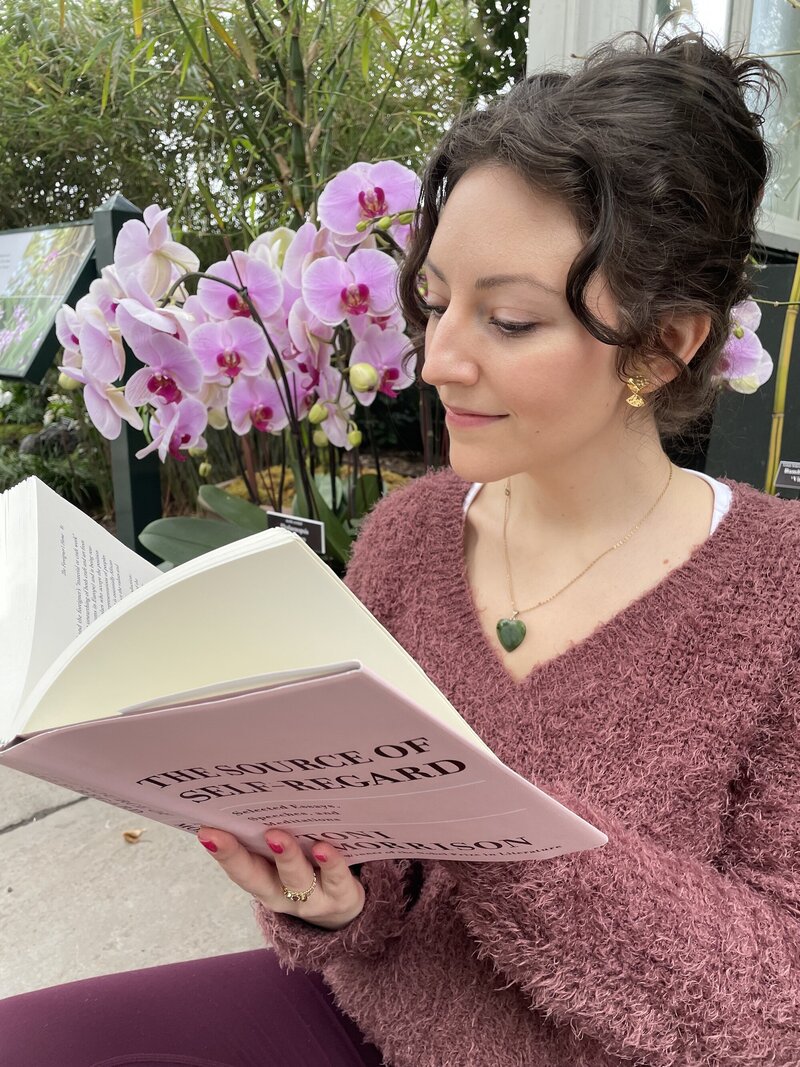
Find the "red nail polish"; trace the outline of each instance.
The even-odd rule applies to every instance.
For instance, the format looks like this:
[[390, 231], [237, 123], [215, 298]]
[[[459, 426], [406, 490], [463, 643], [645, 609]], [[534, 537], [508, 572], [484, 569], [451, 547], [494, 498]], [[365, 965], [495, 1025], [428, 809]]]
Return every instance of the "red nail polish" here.
[[201, 844], [208, 850], [213, 853], [215, 853], [219, 850], [214, 842], [201, 840], [199, 839]]
[[271, 850], [275, 853], [279, 854], [283, 853], [284, 849], [282, 845], [278, 843], [273, 842], [267, 839], [267, 843]]
[[324, 855], [316, 853], [312, 853], [314, 857], [317, 861], [322, 863], [327, 862], [328, 857]]

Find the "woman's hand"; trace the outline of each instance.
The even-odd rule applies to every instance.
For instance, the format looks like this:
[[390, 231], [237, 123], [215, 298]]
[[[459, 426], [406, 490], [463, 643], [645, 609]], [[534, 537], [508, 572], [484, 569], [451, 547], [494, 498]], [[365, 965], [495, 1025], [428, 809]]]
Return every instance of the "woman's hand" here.
[[[266, 907], [275, 912], [289, 914], [326, 929], [335, 930], [348, 925], [363, 910], [365, 895], [363, 885], [352, 873], [341, 853], [329, 843], [313, 842], [312, 854], [320, 866], [315, 869], [306, 857], [297, 839], [285, 830], [269, 829], [265, 835], [266, 843], [275, 855], [276, 867], [261, 855], [250, 852], [231, 834], [218, 829], [201, 827], [197, 836], [223, 869], [230, 879]], [[291, 902], [283, 893], [283, 885], [296, 892], [308, 891], [316, 876], [316, 886], [306, 901]]]

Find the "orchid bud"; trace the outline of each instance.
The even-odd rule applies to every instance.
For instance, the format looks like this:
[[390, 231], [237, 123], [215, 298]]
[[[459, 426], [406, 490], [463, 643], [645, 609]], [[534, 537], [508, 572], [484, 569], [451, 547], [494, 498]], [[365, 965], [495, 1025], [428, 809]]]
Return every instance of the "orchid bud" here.
[[347, 436], [347, 440], [350, 445], [354, 447], [357, 447], [361, 445], [363, 437], [361, 431], [356, 427], [348, 432]]
[[62, 371], [58, 378], [58, 385], [61, 390], [67, 392], [76, 390], [80, 388], [80, 383]]
[[737, 339], [741, 339], [744, 335], [744, 330], [742, 326], [735, 322], [732, 331], [734, 335]]
[[309, 411], [308, 416], [309, 422], [313, 425], [319, 424], [328, 418], [328, 409], [322, 404], [316, 401]]
[[378, 373], [372, 364], [365, 362], [360, 362], [352, 365], [349, 370], [349, 378], [351, 387], [358, 392], [368, 392], [372, 390], [377, 386], [379, 379]]
[[198, 458], [206, 455], [206, 448], [193, 447], [188, 449], [188, 454], [193, 458]]
[[412, 210], [400, 213], [396, 216], [396, 220], [399, 224], [408, 225], [412, 223], [415, 215], [415, 211]]
[[326, 447], [329, 443], [326, 435], [322, 429], [317, 429], [313, 432], [312, 439], [314, 446], [321, 448]]
[[198, 472], [201, 478], [207, 478], [210, 474], [212, 470], [212, 465], [208, 461], [204, 461], [199, 464], [198, 468]]
[[388, 230], [395, 220], [392, 216], [383, 216], [374, 222], [374, 228], [383, 231]]
[[224, 408], [211, 408], [208, 413], [208, 423], [214, 430], [224, 430], [228, 425], [228, 417]]
[[371, 220], [367, 219], [362, 219], [357, 222], [355, 227], [357, 232], [363, 233], [367, 229], [371, 222]]

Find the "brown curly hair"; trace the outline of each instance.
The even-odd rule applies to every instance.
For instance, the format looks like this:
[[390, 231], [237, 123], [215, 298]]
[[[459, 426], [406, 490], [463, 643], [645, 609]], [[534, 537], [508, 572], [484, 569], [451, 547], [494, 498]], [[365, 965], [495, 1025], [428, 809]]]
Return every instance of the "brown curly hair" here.
[[[534, 189], [559, 196], [568, 204], [585, 244], [570, 266], [565, 293], [573, 314], [594, 338], [618, 348], [616, 369], [622, 383], [634, 373], [648, 374], [648, 363], [662, 355], [678, 370], [677, 377], [648, 394], [645, 411], [652, 411], [662, 438], [679, 434], [712, 410], [718, 390], [718, 362], [729, 332], [731, 308], [751, 294], [750, 260], [756, 233], [756, 213], [773, 166], [773, 153], [762, 136], [763, 113], [785, 82], [776, 70], [759, 57], [729, 53], [709, 43], [702, 32], [682, 32], [663, 43], [660, 39], [666, 19], [648, 37], [636, 30], [618, 34], [593, 49], [576, 72], [546, 71], [529, 76], [484, 108], [467, 109], [457, 116], [427, 161], [410, 243], [398, 280], [400, 301], [421, 366], [427, 313], [419, 291], [420, 274], [445, 200], [459, 179], [475, 165], [494, 163], [513, 167]], [[659, 328], [671, 315], [707, 313], [711, 321], [710, 333], [687, 365], [663, 343]], [[618, 308], [619, 330], [610, 328], [590, 313], [583, 298], [589, 281], [601, 269]], [[752, 111], [745, 97], [754, 89], [763, 106]]]

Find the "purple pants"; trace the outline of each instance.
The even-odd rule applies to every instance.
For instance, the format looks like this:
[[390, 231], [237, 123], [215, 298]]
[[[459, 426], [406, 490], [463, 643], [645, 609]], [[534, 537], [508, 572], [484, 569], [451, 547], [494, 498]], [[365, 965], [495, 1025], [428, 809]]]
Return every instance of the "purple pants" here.
[[5, 1067], [266, 1067], [379, 1067], [383, 1062], [380, 1052], [365, 1041], [354, 1023], [338, 1011], [321, 976], [301, 971], [283, 972], [271, 950], [257, 950], [77, 981], [0, 1000], [0, 1063]]

